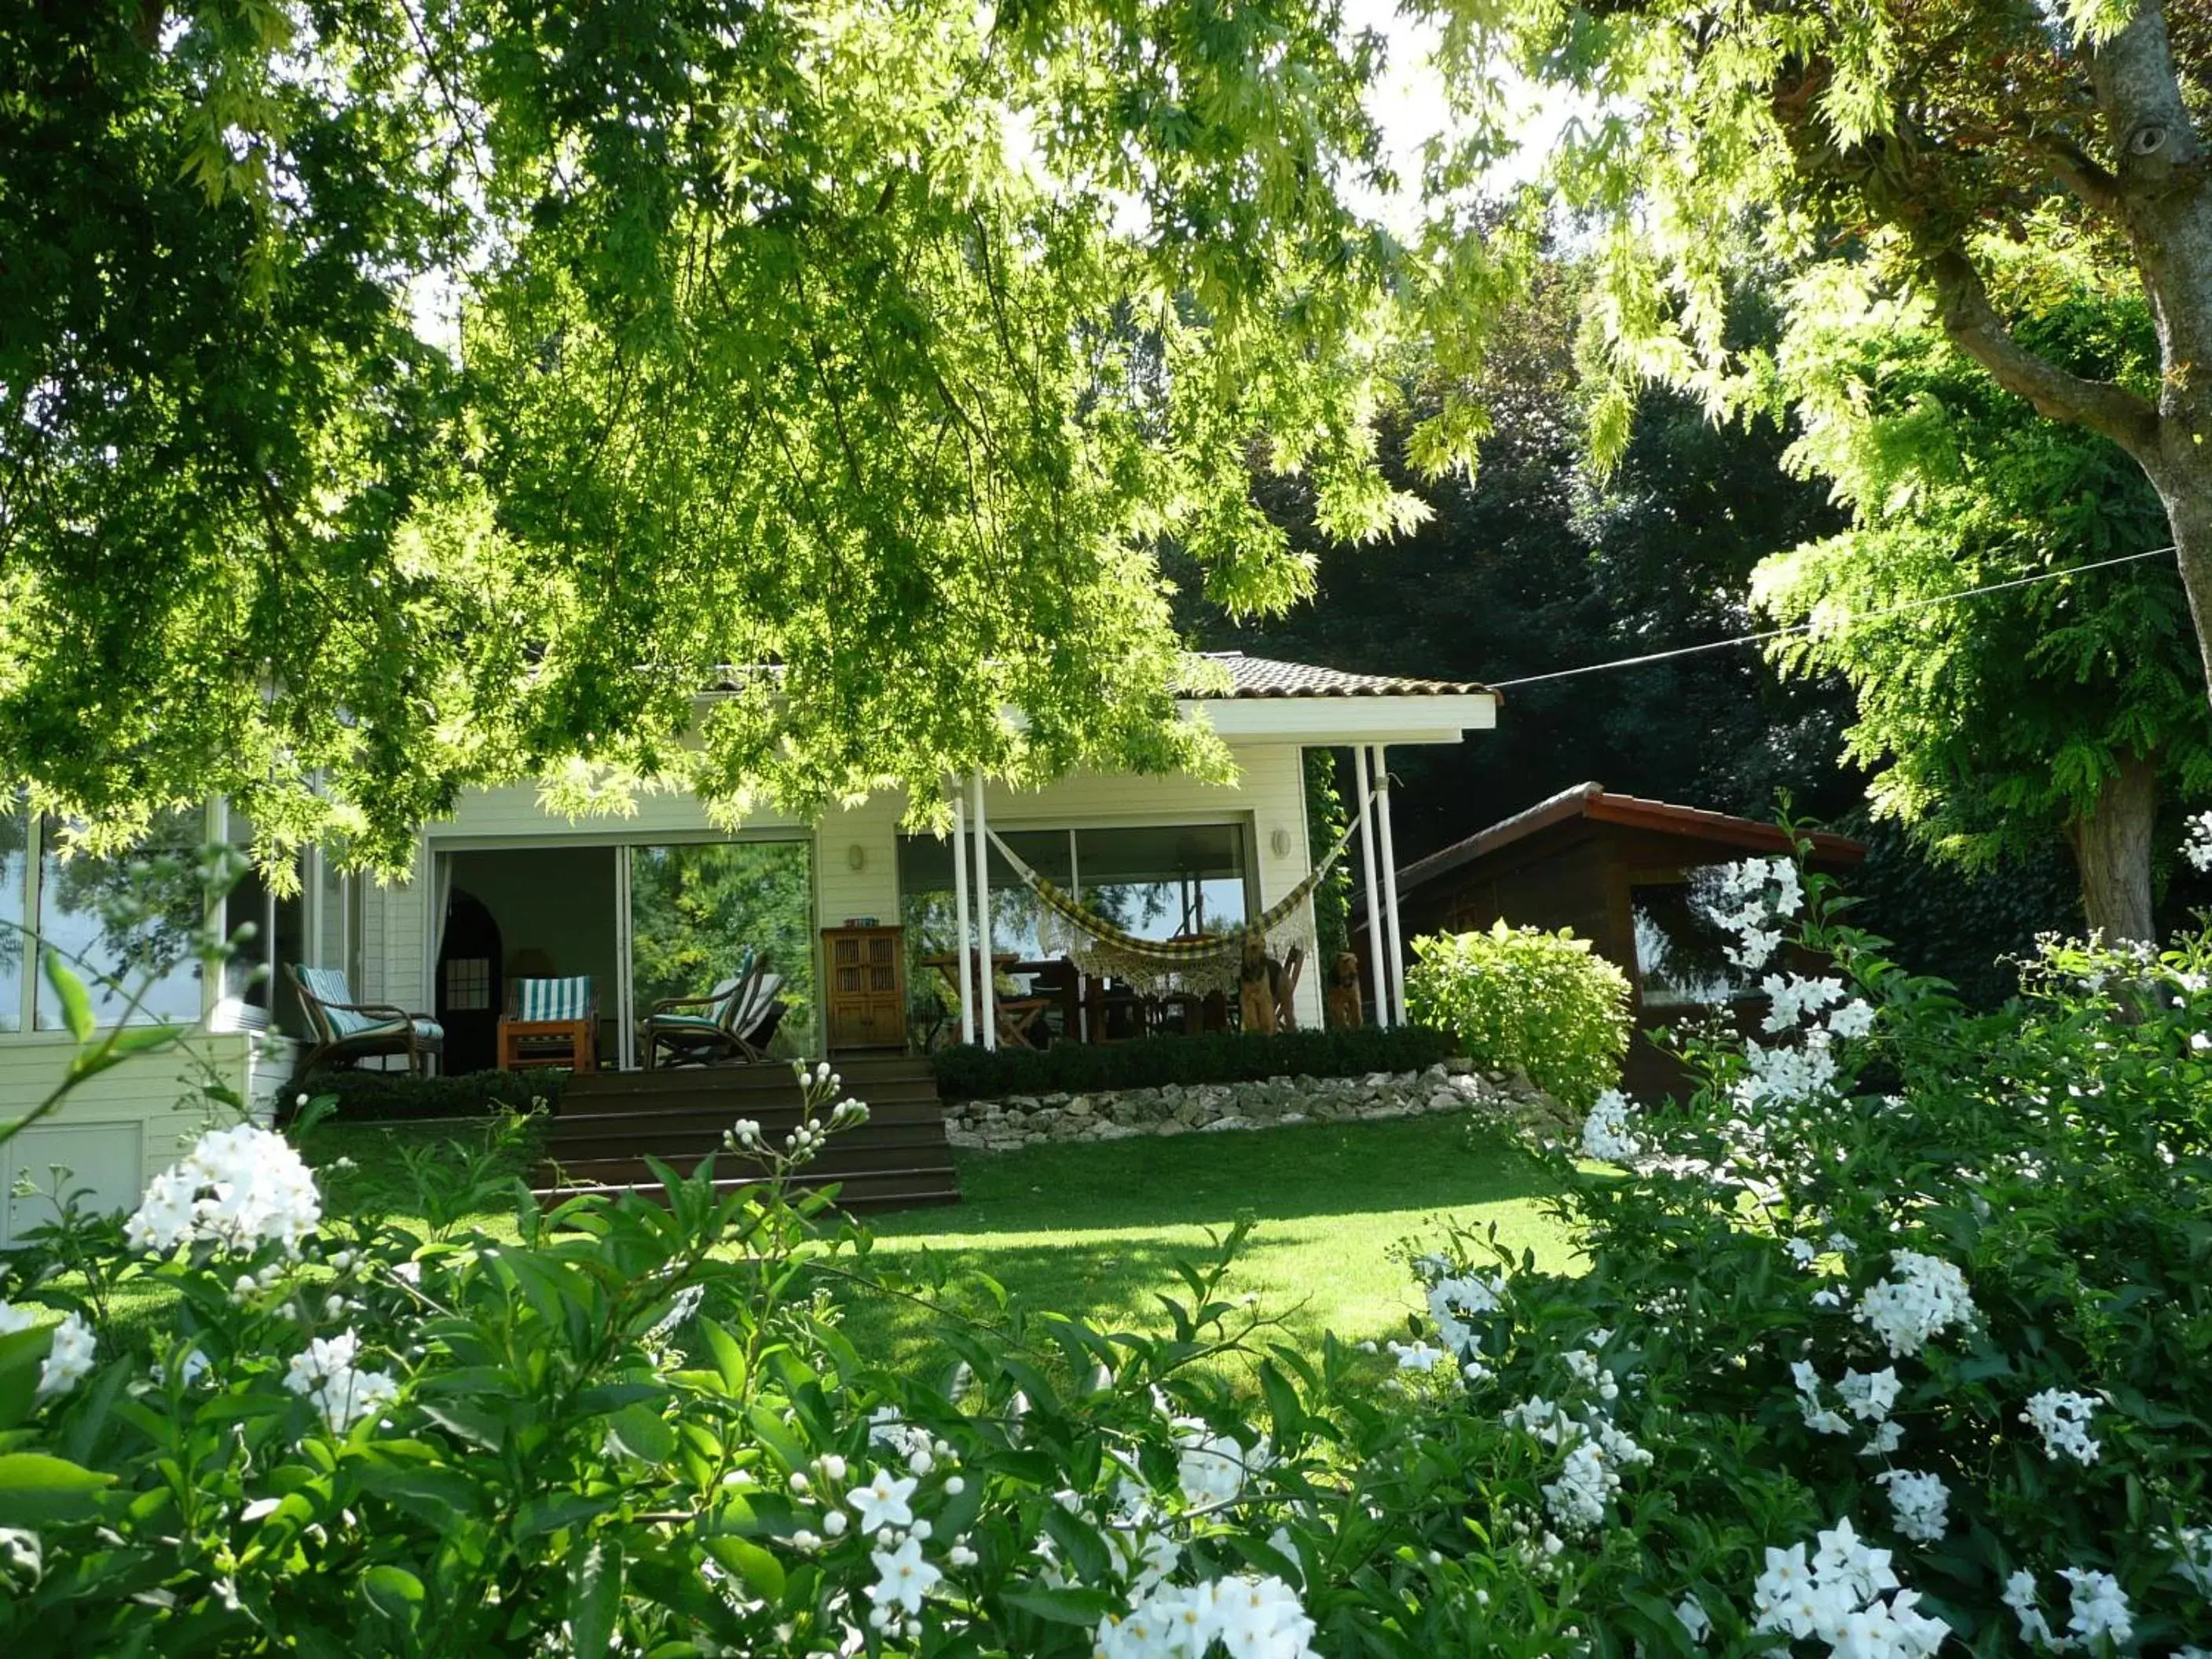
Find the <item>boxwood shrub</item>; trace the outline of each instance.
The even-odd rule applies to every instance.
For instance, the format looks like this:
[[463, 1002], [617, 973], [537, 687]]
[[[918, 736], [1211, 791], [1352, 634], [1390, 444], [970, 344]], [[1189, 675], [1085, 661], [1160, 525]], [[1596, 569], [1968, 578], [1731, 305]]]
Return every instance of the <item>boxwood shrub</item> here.
[[540, 1067], [524, 1073], [492, 1070], [419, 1079], [404, 1073], [341, 1069], [318, 1070], [285, 1093], [278, 1112], [279, 1123], [289, 1121], [299, 1092], [336, 1097], [336, 1119], [355, 1121], [443, 1118], [530, 1110], [541, 1100], [546, 1110], [556, 1110], [567, 1073]]
[[1184, 1085], [1246, 1082], [1280, 1076], [1334, 1077], [1422, 1070], [1454, 1053], [1453, 1039], [1443, 1031], [1420, 1026], [1261, 1034], [1211, 1033], [1190, 1036], [1172, 1035], [1113, 1044], [1060, 1043], [1045, 1049], [984, 1049], [979, 1045], [955, 1045], [939, 1050], [933, 1057], [939, 1094], [950, 1100]]

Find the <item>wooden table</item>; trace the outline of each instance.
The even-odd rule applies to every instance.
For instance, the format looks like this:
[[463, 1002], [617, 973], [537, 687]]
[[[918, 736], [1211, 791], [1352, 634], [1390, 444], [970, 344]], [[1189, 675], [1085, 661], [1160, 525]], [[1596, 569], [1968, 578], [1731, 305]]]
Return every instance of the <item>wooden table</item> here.
[[[497, 1063], [501, 1070], [516, 1071], [533, 1066], [567, 1066], [580, 1075], [596, 1072], [597, 1019], [528, 1020], [502, 1016], [497, 1027]], [[523, 1043], [551, 1043], [565, 1042], [569, 1051], [564, 1054], [554, 1048], [526, 1056], [522, 1051]]]
[[[1034, 1048], [1025, 1032], [1029, 1021], [1026, 1017], [1057, 1004], [1067, 1009], [1073, 1019], [1073, 1008], [1067, 999], [1025, 995], [1008, 999], [994, 995], [993, 1004], [1000, 1044]], [[1012, 952], [993, 953], [990, 968], [994, 980], [1002, 975], [1012, 977], [1058, 969], [1069, 965], [1064, 958], [1025, 961]], [[957, 1004], [961, 994], [961, 957], [956, 952], [921, 957], [921, 963], [936, 970], [951, 990]]]

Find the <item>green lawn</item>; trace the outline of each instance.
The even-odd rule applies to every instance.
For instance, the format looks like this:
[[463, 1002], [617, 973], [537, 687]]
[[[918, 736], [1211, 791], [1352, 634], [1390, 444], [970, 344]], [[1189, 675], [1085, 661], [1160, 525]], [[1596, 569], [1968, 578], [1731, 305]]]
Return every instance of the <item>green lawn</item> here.
[[[1449, 1221], [1480, 1229], [1494, 1224], [1510, 1247], [1533, 1250], [1542, 1266], [1565, 1267], [1572, 1255], [1560, 1227], [1539, 1209], [1551, 1177], [1500, 1135], [1455, 1115], [1378, 1122], [1329, 1124], [960, 1154], [962, 1206], [876, 1218], [878, 1255], [896, 1259], [930, 1250], [958, 1273], [985, 1273], [1028, 1303], [1073, 1313], [1109, 1327], [1164, 1322], [1155, 1296], [1179, 1291], [1173, 1261], [1206, 1251], [1207, 1237], [1249, 1212], [1257, 1222], [1228, 1286], [1279, 1316], [1301, 1344], [1316, 1344], [1324, 1329], [1352, 1340], [1398, 1334], [1417, 1302], [1402, 1259], [1392, 1259], [1391, 1246], [1437, 1243]], [[923, 1318], [908, 1307], [854, 1302], [848, 1327], [859, 1342], [889, 1345], [901, 1361], [920, 1356]]]
[[[1181, 1291], [1173, 1262], [1208, 1254], [1208, 1239], [1248, 1213], [1256, 1222], [1227, 1287], [1282, 1319], [1292, 1339], [1312, 1346], [1326, 1329], [1351, 1340], [1402, 1334], [1406, 1315], [1418, 1305], [1398, 1245], [1432, 1246], [1453, 1221], [1476, 1230], [1495, 1224], [1504, 1243], [1557, 1268], [1572, 1261], [1563, 1231], [1539, 1206], [1552, 1177], [1502, 1135], [1461, 1114], [1377, 1122], [1292, 1126], [1246, 1133], [1200, 1133], [958, 1155], [963, 1204], [870, 1218], [879, 1261], [914, 1273], [931, 1252], [962, 1297], [982, 1295], [972, 1275], [987, 1273], [1029, 1305], [1066, 1311], [1107, 1328], [1165, 1325], [1155, 1297]], [[386, 1202], [403, 1176], [401, 1148], [486, 1144], [489, 1131], [436, 1125], [322, 1125], [306, 1138], [332, 1212]], [[901, 1364], [923, 1359], [928, 1316], [912, 1304], [846, 1291], [848, 1330], [856, 1341]], [[495, 1155], [499, 1168], [522, 1174], [533, 1149], [527, 1138]], [[490, 1232], [512, 1236], [512, 1219], [502, 1206], [469, 1218]], [[436, 1162], [457, 1173], [459, 1154], [448, 1150]]]

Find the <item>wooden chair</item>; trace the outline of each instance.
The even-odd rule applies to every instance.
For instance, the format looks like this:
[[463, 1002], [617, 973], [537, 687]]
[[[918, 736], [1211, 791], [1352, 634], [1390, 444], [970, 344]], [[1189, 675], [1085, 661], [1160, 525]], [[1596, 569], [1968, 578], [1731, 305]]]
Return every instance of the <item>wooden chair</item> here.
[[737, 975], [703, 996], [661, 999], [649, 1011], [639, 1026], [647, 1071], [657, 1068], [660, 1049], [669, 1049], [671, 1063], [731, 1060], [750, 1064], [764, 1058], [766, 1046], [781, 1017], [782, 1005], [775, 999], [781, 978], [768, 971], [768, 955], [763, 952], [751, 956]]
[[427, 1075], [432, 1058], [442, 1055], [446, 1036], [441, 1026], [429, 1016], [410, 1012], [395, 1005], [362, 1003], [355, 1000], [343, 970], [288, 964], [316, 1042], [299, 1067], [302, 1077], [318, 1066], [393, 1054], [405, 1054], [410, 1075]]
[[563, 978], [526, 978], [509, 981], [508, 1010], [498, 1022], [498, 1064], [501, 1070], [518, 1070], [534, 1066], [567, 1066], [580, 1075], [596, 1071], [599, 1011], [593, 980], [585, 975]]
[[[1047, 1012], [1060, 1006], [1059, 997], [1024, 993], [1010, 996], [1000, 992], [994, 980], [993, 1012], [1000, 1046], [1036, 1048], [1045, 1045], [1036, 1038], [1045, 1034], [1043, 1019]], [[979, 953], [970, 953], [975, 961], [975, 983], [981, 984], [981, 975], [988, 970]]]
[[1295, 943], [1285, 955], [1276, 988], [1276, 1020], [1278, 1030], [1286, 1032], [1297, 1030], [1295, 1005], [1295, 995], [1306, 958], [1304, 945]]

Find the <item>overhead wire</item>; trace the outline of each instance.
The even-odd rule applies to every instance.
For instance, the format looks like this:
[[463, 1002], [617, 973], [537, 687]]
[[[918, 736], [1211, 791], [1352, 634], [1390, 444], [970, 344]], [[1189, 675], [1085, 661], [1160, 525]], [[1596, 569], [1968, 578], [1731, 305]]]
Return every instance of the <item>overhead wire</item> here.
[[[1754, 644], [1839, 626], [1836, 623], [1806, 622], [1719, 640], [1514, 678], [1488, 682], [1492, 689], [1502, 690], [1656, 663]], [[2170, 545], [1992, 583], [1953, 593], [1932, 596], [1864, 613], [1847, 616], [1839, 625], [1846, 628], [2000, 592], [2172, 554], [2178, 550]]]

